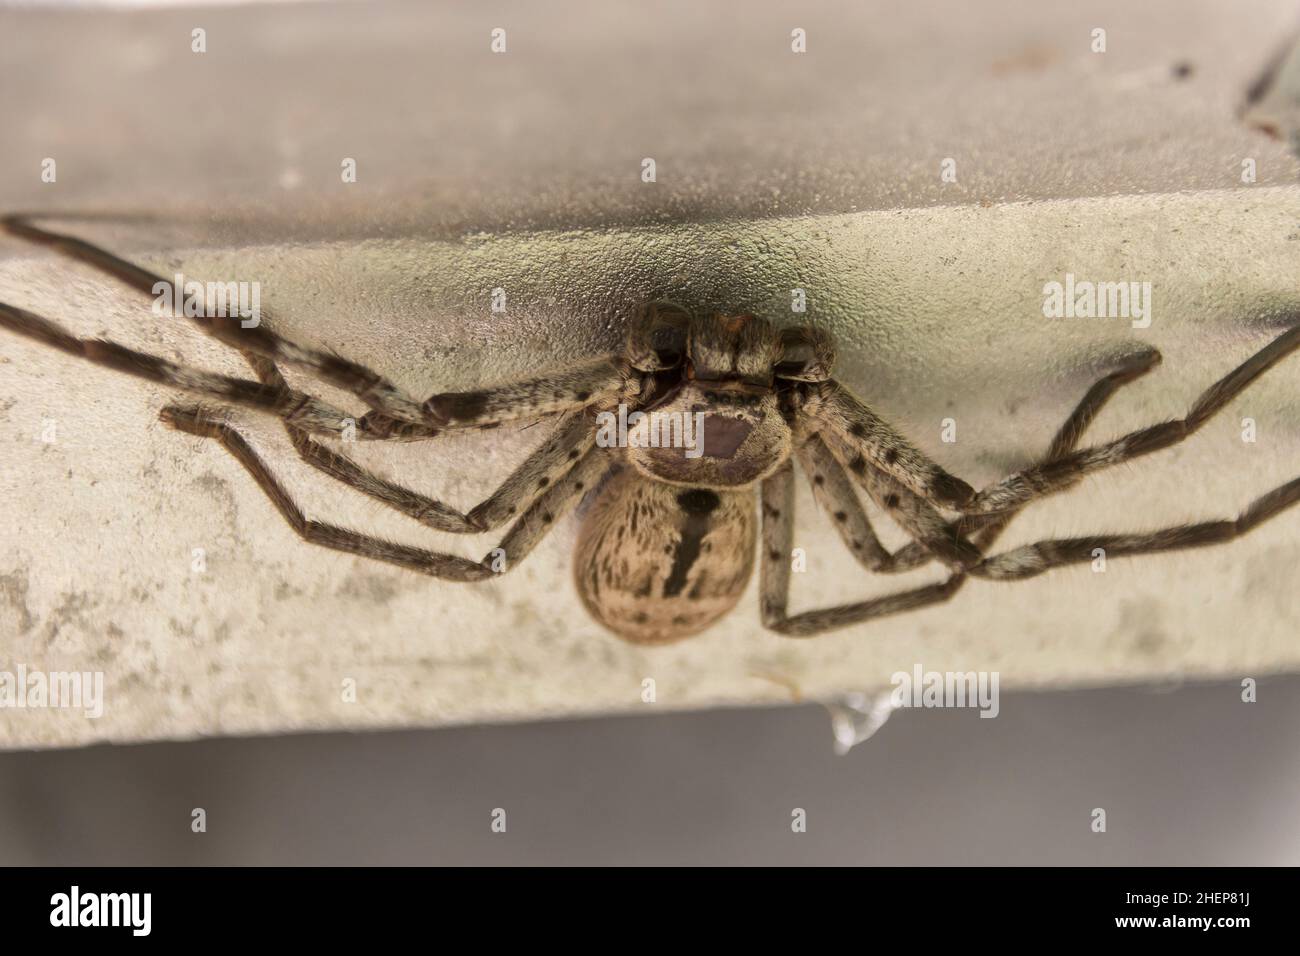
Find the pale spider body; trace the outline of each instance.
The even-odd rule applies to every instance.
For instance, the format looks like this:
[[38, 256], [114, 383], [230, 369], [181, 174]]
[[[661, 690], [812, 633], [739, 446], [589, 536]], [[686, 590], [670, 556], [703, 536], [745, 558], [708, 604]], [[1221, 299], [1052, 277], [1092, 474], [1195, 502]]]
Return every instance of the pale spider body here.
[[828, 340], [805, 328], [780, 332], [754, 316], [711, 316], [696, 320], [683, 310], [653, 306], [633, 325], [628, 341], [628, 361], [645, 373], [643, 412], [674, 416], [701, 415], [697, 446], [636, 444], [623, 450], [631, 469], [623, 468], [595, 493], [596, 501], [583, 520], [573, 561], [579, 595], [593, 616], [612, 631], [635, 643], [665, 643], [704, 630], [736, 606], [752, 575], [757, 532], [754, 486], [783, 466], [791, 457], [798, 381], [828, 376], [832, 358]]
[[[624, 351], [534, 379], [418, 400], [373, 371], [335, 355], [287, 341], [263, 324], [245, 329], [235, 317], [194, 317], [201, 330], [240, 351], [257, 380], [208, 373], [100, 339], [80, 339], [40, 315], [0, 302], [0, 327], [84, 359], [227, 406], [239, 406], [280, 417], [301, 459], [319, 471], [435, 530], [469, 535], [510, 527], [481, 561], [394, 542], [309, 518], [241, 434], [212, 405], [167, 405], [160, 417], [174, 428], [220, 442], [250, 474], [295, 533], [311, 543], [453, 582], [487, 581], [516, 567], [567, 512], [584, 511], [574, 556], [576, 589], [595, 619], [634, 643], [666, 643], [703, 631], [733, 608], [749, 583], [758, 551], [761, 621], [777, 633], [801, 637], [947, 601], [972, 577], [1000, 581], [1030, 578], [1057, 567], [1093, 561], [1099, 549], [1110, 558], [1207, 546], [1243, 535], [1300, 501], [1300, 477], [1257, 497], [1238, 516], [1136, 533], [1108, 533], [1041, 541], [990, 554], [996, 538], [1025, 504], [1072, 486], [1093, 473], [1171, 446], [1192, 434], [1258, 377], [1300, 347], [1300, 323], [1290, 327], [1201, 394], [1185, 416], [1079, 450], [1082, 434], [1116, 389], [1152, 370], [1161, 358], [1152, 348], [1135, 351], [1088, 390], [1037, 463], [977, 491], [936, 464], [831, 377], [835, 350], [828, 334], [812, 328], [779, 329], [754, 316], [696, 315], [675, 306], [650, 306], [631, 323]], [[419, 441], [449, 429], [496, 427], [558, 417], [552, 433], [488, 498], [466, 512], [380, 476], [315, 439], [352, 433], [361, 441]], [[834, 607], [789, 614], [795, 461], [849, 552], [869, 573], [900, 573], [936, 559], [950, 571], [944, 580]], [[619, 406], [639, 412], [701, 417], [696, 445], [598, 442], [596, 420]], [[13, 236], [52, 247], [149, 295], [162, 279], [98, 247], [11, 216], [0, 223]], [[350, 393], [371, 409], [360, 419], [316, 396], [290, 388], [278, 366], [288, 365]], [[912, 542], [891, 554], [877, 539], [858, 492], [907, 533]]]

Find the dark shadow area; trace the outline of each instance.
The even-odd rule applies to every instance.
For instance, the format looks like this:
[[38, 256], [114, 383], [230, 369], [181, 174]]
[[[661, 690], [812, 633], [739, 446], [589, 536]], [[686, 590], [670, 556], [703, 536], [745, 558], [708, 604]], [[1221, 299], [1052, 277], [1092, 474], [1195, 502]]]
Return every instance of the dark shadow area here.
[[[0, 755], [0, 862], [14, 864], [1300, 864], [1300, 677], [1261, 680], [1256, 703], [1243, 703], [1237, 682], [1194, 685], [1171, 691], [1130, 689], [1004, 694], [997, 719], [980, 719], [973, 710], [902, 711], [845, 758], [833, 756], [827, 714], [813, 706], [424, 731], [231, 739]], [[191, 812], [206, 810], [207, 833], [191, 833]], [[1106, 809], [1107, 832], [1091, 832], [1093, 809]], [[794, 807], [807, 813], [807, 833], [791, 832]], [[506, 810], [506, 833], [491, 832], [495, 808]]]

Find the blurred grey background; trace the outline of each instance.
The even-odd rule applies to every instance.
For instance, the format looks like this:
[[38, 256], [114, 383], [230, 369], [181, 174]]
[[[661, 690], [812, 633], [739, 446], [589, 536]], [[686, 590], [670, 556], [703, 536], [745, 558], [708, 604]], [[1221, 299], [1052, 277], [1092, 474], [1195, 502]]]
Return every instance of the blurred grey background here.
[[[0, 755], [0, 862], [8, 864], [549, 864], [791, 864], [1300, 865], [1300, 677], [1263, 679], [1256, 703], [1242, 703], [1237, 683], [1002, 695], [1000, 716], [983, 720], [970, 710], [903, 710], [844, 758], [833, 755], [827, 712], [817, 705], [385, 733], [331, 734], [121, 746]], [[207, 810], [207, 833], [189, 831], [194, 807]], [[1107, 810], [1107, 833], [1091, 832], [1092, 810]], [[791, 811], [807, 810], [807, 832], [791, 832]], [[495, 808], [506, 810], [506, 833], [490, 832]]]

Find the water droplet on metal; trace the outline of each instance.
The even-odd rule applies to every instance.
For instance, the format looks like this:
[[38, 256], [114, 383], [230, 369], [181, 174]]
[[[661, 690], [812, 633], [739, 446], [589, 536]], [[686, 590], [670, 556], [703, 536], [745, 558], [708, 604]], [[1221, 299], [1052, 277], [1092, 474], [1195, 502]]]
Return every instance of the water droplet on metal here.
[[885, 723], [895, 708], [892, 699], [892, 691], [886, 690], [874, 692], [851, 692], [824, 703], [830, 715], [836, 755], [844, 756], [854, 747], [874, 735]]

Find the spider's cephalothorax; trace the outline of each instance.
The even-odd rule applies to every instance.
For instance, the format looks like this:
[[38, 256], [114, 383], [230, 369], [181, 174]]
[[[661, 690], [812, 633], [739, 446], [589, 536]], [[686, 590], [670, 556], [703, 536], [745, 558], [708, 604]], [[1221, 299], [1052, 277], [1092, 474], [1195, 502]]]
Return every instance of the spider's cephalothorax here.
[[[946, 601], [971, 577], [1002, 581], [1032, 577], [1059, 566], [1093, 561], [1099, 548], [1110, 558], [1211, 545], [1242, 535], [1300, 501], [1300, 477], [1258, 498], [1236, 517], [1137, 533], [1045, 540], [989, 555], [994, 540], [1025, 504], [1070, 487], [1095, 472], [1174, 445], [1194, 432], [1260, 376], [1300, 346], [1300, 325], [1294, 325], [1205, 391], [1182, 419], [1159, 423], [1089, 448], [1075, 448], [1086, 428], [1118, 387], [1149, 372], [1161, 359], [1155, 349], [1140, 349], [1090, 388], [1037, 463], [978, 491], [937, 465], [830, 377], [834, 351], [828, 335], [807, 327], [780, 331], [753, 316], [693, 316], [681, 308], [651, 306], [631, 325], [626, 350], [537, 378], [469, 392], [445, 393], [420, 401], [376, 373], [336, 355], [278, 337], [264, 311], [262, 324], [246, 329], [236, 316], [195, 316], [200, 330], [241, 351], [257, 381], [205, 372], [103, 340], [79, 338], [42, 316], [0, 302], [0, 327], [75, 356], [222, 404], [249, 408], [280, 417], [305, 463], [437, 531], [476, 535], [511, 523], [501, 542], [480, 561], [391, 541], [308, 518], [243, 436], [212, 407], [168, 405], [160, 416], [176, 429], [219, 441], [254, 478], [295, 533], [311, 543], [451, 581], [485, 581], [514, 568], [565, 514], [590, 495], [575, 551], [577, 590], [594, 616], [617, 634], [637, 643], [664, 643], [699, 632], [735, 606], [751, 577], [756, 547], [760, 554], [760, 609], [764, 625], [784, 635], [804, 636]], [[559, 416], [553, 432], [487, 499], [465, 512], [382, 477], [315, 439], [349, 434], [359, 440], [427, 440], [447, 429], [487, 428]], [[936, 560], [951, 569], [946, 580], [844, 605], [788, 614], [793, 538], [793, 459], [852, 555], [867, 571], [892, 574]], [[89, 243], [8, 216], [0, 226], [14, 236], [53, 247], [149, 296], [163, 279]], [[361, 417], [288, 385], [279, 366], [291, 366], [350, 393], [371, 410]], [[892, 554], [878, 541], [858, 496], [859, 489], [913, 541]]]
[[810, 329], [791, 329], [781, 333], [767, 322], [749, 315], [695, 317], [672, 307], [652, 306], [634, 323], [629, 333], [628, 356], [634, 368], [653, 375], [650, 400], [642, 410], [642, 436], [654, 439], [676, 438], [676, 428], [692, 441], [657, 440], [630, 445], [627, 458], [646, 477], [685, 486], [721, 489], [745, 487], [771, 474], [789, 458], [792, 445], [790, 389], [798, 381], [825, 381], [829, 376], [834, 354], [828, 337]]

